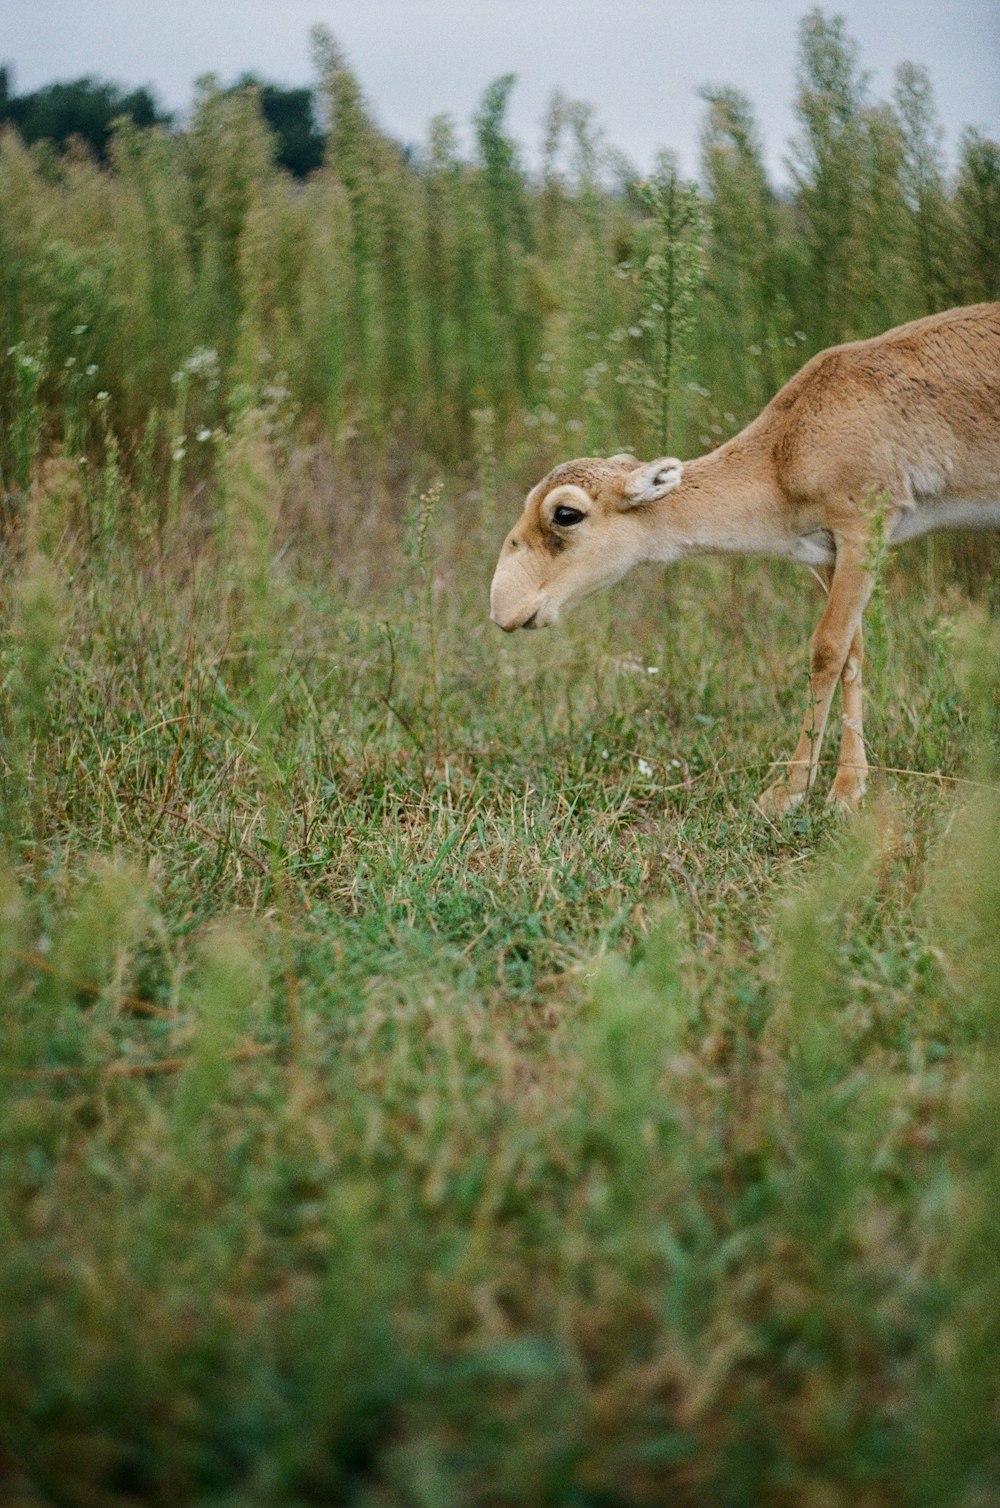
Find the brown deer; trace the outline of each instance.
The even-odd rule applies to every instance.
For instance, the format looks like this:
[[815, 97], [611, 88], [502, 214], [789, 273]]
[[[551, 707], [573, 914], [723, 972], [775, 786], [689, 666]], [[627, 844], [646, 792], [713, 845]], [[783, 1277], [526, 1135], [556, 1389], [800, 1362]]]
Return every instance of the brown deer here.
[[631, 455], [579, 459], [559, 465], [529, 492], [522, 515], [502, 547], [491, 589], [491, 619], [506, 631], [549, 626], [569, 607], [621, 578], [640, 561], [672, 562], [688, 554], [735, 552], [790, 557], [815, 568], [827, 590], [826, 605], [810, 647], [810, 702], [795, 750], [781, 779], [762, 794], [760, 805], [770, 815], [786, 812], [802, 800], [814, 783], [832, 698], [839, 679], [843, 701], [841, 752], [829, 799], [854, 808], [864, 793], [868, 768], [862, 728], [862, 617], [873, 586], [873, 563], [882, 543], [895, 544], [937, 529], [1000, 529], [1000, 303], [962, 307], [906, 324], [877, 337], [831, 348], [810, 359], [744, 430], [712, 452], [687, 462], [665, 457], [643, 464]]

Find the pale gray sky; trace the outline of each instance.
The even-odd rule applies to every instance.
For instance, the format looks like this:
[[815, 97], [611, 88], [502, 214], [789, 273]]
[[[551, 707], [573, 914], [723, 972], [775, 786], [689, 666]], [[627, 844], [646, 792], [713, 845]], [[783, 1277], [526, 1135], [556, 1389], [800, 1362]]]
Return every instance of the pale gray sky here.
[[[686, 172], [696, 167], [698, 127], [704, 108], [695, 91], [704, 82], [735, 84], [754, 101], [775, 178], [785, 177], [782, 162], [793, 119], [796, 25], [809, 0], [0, 0], [0, 58], [13, 62], [18, 90], [92, 72], [129, 85], [152, 83], [169, 108], [186, 107], [197, 75], [213, 70], [226, 81], [248, 69], [287, 85], [312, 82], [307, 33], [316, 21], [328, 26], [345, 48], [382, 125], [404, 141], [420, 142], [434, 113], [449, 112], [465, 126], [486, 83], [503, 72], [520, 77], [510, 110], [512, 127], [534, 156], [541, 117], [554, 88], [594, 104], [609, 139], [645, 169], [659, 145], [678, 150]], [[965, 123], [1000, 134], [1000, 0], [835, 0], [823, 9], [845, 14], [878, 98], [889, 95], [894, 67], [903, 59], [925, 64], [930, 71], [950, 155]]]

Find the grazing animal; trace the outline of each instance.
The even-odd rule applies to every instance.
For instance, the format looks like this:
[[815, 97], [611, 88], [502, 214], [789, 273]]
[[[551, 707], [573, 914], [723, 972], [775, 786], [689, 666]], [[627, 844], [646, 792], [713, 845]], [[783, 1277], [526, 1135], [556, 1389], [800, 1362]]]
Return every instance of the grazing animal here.
[[506, 631], [552, 625], [565, 609], [619, 580], [640, 561], [672, 562], [688, 554], [737, 552], [789, 557], [816, 568], [828, 593], [825, 608], [810, 647], [810, 702], [794, 752], [782, 777], [758, 798], [766, 814], [777, 815], [795, 807], [813, 787], [832, 698], [840, 681], [843, 703], [841, 752], [829, 799], [853, 809], [864, 794], [868, 769], [862, 727], [862, 617], [873, 587], [873, 567], [882, 542], [895, 544], [941, 528], [1000, 530], [1000, 303], [986, 303], [952, 310], [905, 324], [877, 337], [829, 348], [808, 361], [745, 429], [715, 450], [688, 462], [663, 457], [642, 465], [633, 455], [578, 459], [559, 465], [529, 492], [522, 515], [504, 542], [491, 587], [491, 619]]

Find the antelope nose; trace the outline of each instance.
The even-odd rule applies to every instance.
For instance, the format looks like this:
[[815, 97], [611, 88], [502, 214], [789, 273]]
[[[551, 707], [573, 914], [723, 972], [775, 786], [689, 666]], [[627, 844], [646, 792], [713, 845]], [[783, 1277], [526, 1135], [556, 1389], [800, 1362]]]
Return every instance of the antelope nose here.
[[503, 621], [494, 610], [491, 610], [490, 619], [506, 633], [510, 633], [522, 628], [534, 628], [538, 610], [537, 607], [534, 612], [526, 619], [519, 621]]

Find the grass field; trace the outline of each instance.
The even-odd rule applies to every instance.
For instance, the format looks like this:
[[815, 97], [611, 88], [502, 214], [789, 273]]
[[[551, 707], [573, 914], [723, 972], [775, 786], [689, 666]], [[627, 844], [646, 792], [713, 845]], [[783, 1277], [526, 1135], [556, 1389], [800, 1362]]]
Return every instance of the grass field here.
[[216, 490], [188, 500], [183, 529], [112, 471], [83, 506], [64, 465], [42, 472], [4, 571], [4, 867], [0, 873], [0, 972], [4, 1001], [0, 1127], [0, 1479], [4, 1504], [447, 1505], [988, 1505], [998, 1502], [1000, 983], [999, 807], [990, 750], [996, 659], [987, 585], [969, 596], [942, 557], [900, 556], [873, 609], [867, 728], [879, 772], [863, 818], [847, 824], [816, 799], [782, 827], [756, 816], [752, 800], [795, 732], [819, 590], [806, 571], [747, 561], [641, 574], [551, 633], [502, 637], [485, 618], [493, 554], [520, 502], [513, 486], [452, 477], [417, 500], [337, 472], [302, 446], [279, 452], [252, 411], [227, 440]]

